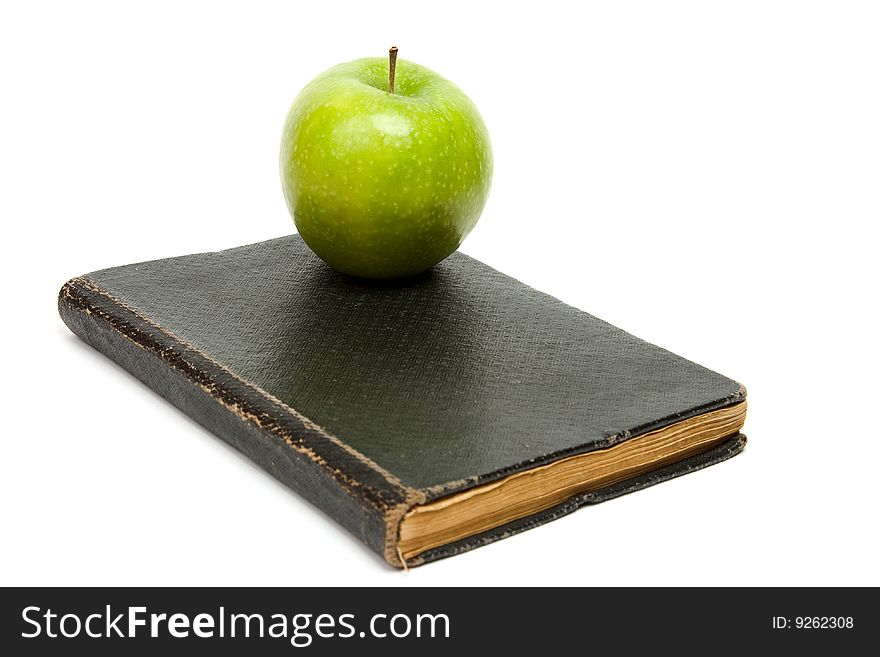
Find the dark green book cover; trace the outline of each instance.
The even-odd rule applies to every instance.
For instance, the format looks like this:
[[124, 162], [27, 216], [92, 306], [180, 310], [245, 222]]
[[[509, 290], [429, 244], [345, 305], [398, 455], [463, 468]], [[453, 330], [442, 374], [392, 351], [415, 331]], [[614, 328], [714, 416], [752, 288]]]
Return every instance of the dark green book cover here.
[[494, 527], [488, 519], [477, 532], [407, 555], [399, 547], [401, 524], [418, 509], [469, 491], [481, 492], [516, 475], [592, 453], [601, 456], [624, 445], [638, 456], [638, 440], [671, 432], [713, 412], [744, 406], [745, 389], [734, 381], [644, 341], [515, 280], [459, 252], [424, 274], [404, 281], [378, 284], [337, 274], [317, 259], [296, 235], [238, 248], [111, 268], [72, 279], [60, 290], [59, 312], [72, 331], [338, 521], [394, 566], [413, 565], [448, 556], [528, 529], [587, 504], [602, 501], [726, 459], [744, 448], [741, 419], [673, 462], [663, 461], [605, 485], [565, 489], [576, 492], [518, 517], [503, 515]]

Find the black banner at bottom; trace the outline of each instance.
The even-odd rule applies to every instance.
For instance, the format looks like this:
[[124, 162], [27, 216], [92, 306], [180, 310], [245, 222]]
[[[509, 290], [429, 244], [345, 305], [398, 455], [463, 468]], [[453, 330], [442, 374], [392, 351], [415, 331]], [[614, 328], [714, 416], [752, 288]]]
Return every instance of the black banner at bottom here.
[[730, 589], [440, 588], [420, 589], [382, 588], [24, 588], [3, 590], [0, 623], [3, 654], [53, 654], [74, 649], [91, 655], [146, 654], [191, 654], [193, 650], [207, 649], [216, 654], [339, 654], [344, 651], [379, 650], [386, 654], [433, 654], [490, 647], [495, 651], [557, 650], [562, 648], [635, 650], [644, 649], [702, 653], [722, 646], [731, 650], [739, 648], [846, 650], [868, 645], [878, 637], [876, 589]]

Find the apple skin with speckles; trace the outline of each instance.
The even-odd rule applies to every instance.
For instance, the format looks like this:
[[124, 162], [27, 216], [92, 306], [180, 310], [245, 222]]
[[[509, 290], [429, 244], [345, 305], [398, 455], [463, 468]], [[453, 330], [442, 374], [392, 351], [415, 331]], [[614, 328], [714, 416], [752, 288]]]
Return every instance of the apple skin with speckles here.
[[425, 271], [455, 251], [479, 219], [490, 190], [493, 164], [489, 135], [477, 108], [457, 86], [425, 67], [403, 60], [397, 60], [394, 93], [389, 92], [389, 61], [383, 58], [366, 58], [338, 65], [323, 73], [306, 86], [292, 104], [284, 126], [280, 161], [283, 192], [299, 233], [314, 253], [339, 272], [359, 277], [379, 279], [406, 277]]

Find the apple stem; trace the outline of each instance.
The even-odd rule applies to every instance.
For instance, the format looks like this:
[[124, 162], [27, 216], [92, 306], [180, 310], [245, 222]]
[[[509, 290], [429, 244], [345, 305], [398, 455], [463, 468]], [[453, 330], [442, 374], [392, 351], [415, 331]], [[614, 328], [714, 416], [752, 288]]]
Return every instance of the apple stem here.
[[398, 50], [397, 46], [392, 46], [389, 51], [389, 90], [391, 94], [395, 94], [395, 79], [396, 65]]

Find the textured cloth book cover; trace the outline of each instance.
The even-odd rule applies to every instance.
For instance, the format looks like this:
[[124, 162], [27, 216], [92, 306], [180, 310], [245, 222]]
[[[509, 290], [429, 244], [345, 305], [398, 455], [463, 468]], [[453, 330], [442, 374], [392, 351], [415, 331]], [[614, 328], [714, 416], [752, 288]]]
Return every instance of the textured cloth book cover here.
[[427, 273], [404, 281], [380, 283], [357, 280], [334, 272], [316, 258], [296, 235], [238, 248], [117, 267], [74, 278], [60, 290], [59, 311], [71, 330], [342, 524], [393, 565], [413, 565], [455, 554], [534, 526], [588, 504], [626, 493], [725, 459], [741, 451], [746, 440], [737, 430], [703, 451], [610, 485], [578, 493], [553, 506], [407, 558], [397, 549], [401, 522], [415, 507], [571, 456], [606, 449], [693, 417], [744, 402], [745, 388], [732, 380], [646, 342], [457, 252]]

